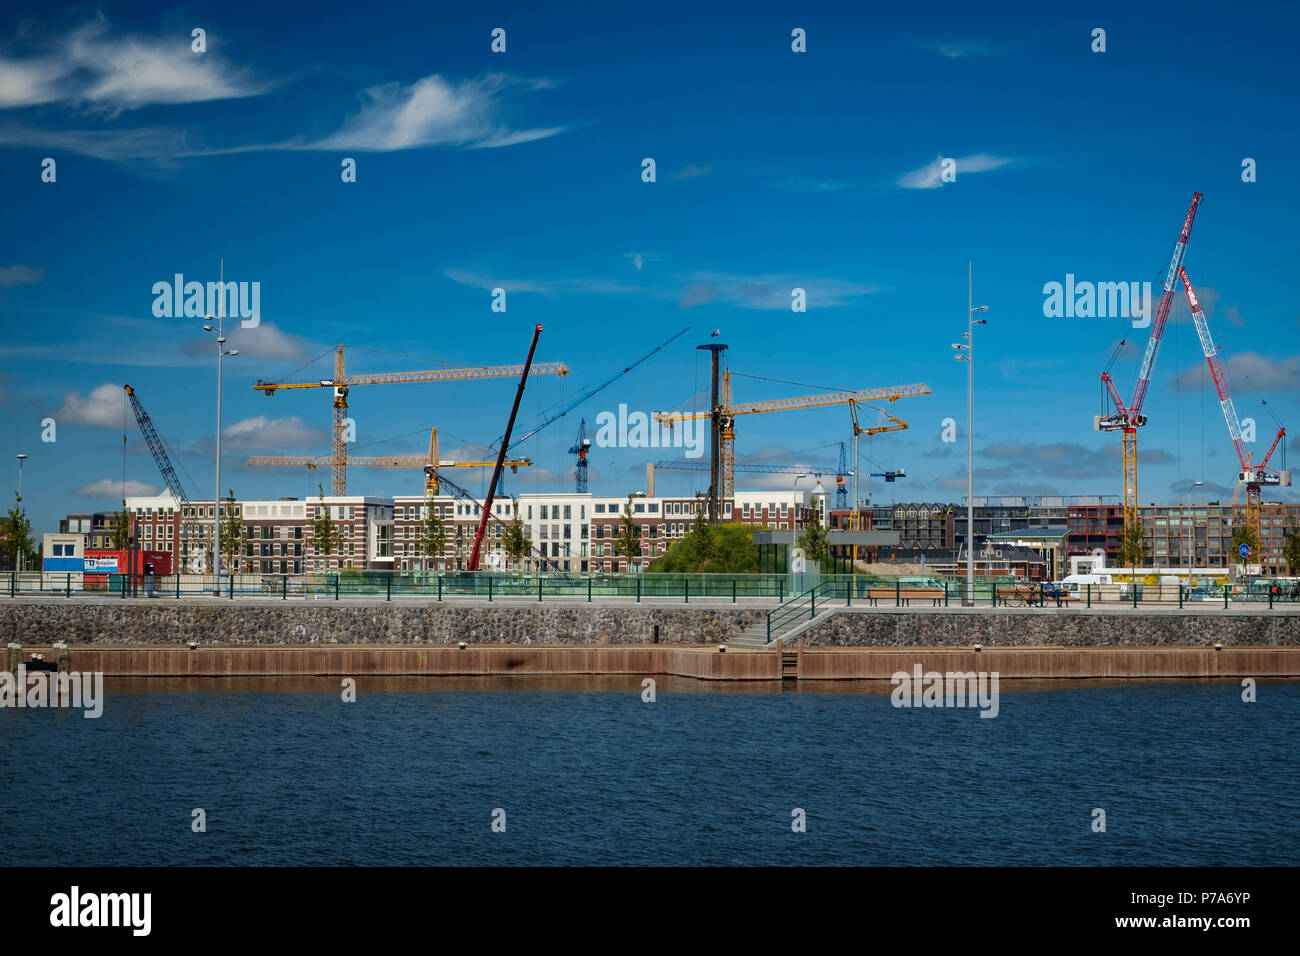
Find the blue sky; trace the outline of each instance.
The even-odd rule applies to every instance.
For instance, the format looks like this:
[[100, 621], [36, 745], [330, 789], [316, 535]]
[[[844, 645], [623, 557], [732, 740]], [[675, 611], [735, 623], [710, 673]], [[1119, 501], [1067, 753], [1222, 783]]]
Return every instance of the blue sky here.
[[[244, 498], [312, 494], [326, 473], [246, 467], [248, 454], [327, 454], [331, 400], [325, 390], [255, 393], [255, 379], [310, 381], [330, 375], [332, 347], [342, 341], [354, 373], [522, 361], [534, 323], [545, 325], [537, 360], [566, 362], [572, 374], [530, 384], [518, 427], [610, 376], [688, 324], [692, 331], [521, 448], [537, 466], [508, 485], [518, 491], [569, 489], [577, 420], [609, 409], [703, 408], [708, 367], [694, 347], [720, 328], [739, 401], [926, 382], [934, 393], [892, 406], [912, 429], [863, 442], [863, 472], [905, 466], [904, 482], [861, 484], [873, 500], [959, 500], [965, 489], [964, 443], [941, 442], [942, 419], [965, 423], [965, 370], [949, 349], [965, 328], [967, 261], [974, 261], [976, 303], [991, 306], [976, 343], [977, 494], [1119, 494], [1119, 436], [1092, 430], [1102, 406], [1098, 376], [1121, 337], [1129, 341], [1112, 370], [1127, 400], [1147, 334], [1121, 318], [1045, 318], [1043, 284], [1064, 279], [1160, 282], [1193, 191], [1204, 193], [1187, 257], [1243, 416], [1257, 420], [1259, 455], [1277, 431], [1268, 409], [1300, 435], [1300, 307], [1288, 282], [1296, 258], [1300, 147], [1294, 125], [1296, 12], [1287, 4], [1089, 4], [1024, 12], [1019, 5], [715, 4], [440, 5], [391, 3], [333, 14], [308, 5], [58, 6], [10, 3], [0, 27], [0, 184], [6, 227], [0, 235], [0, 459], [26, 452], [24, 499], [42, 532], [71, 510], [110, 509], [121, 494], [122, 383], [132, 383], [179, 460], [191, 496], [212, 496], [215, 374], [210, 343], [194, 319], [154, 317], [152, 286], [175, 275], [212, 281], [224, 256], [228, 279], [261, 283], [260, 326], [232, 332], [225, 391], [224, 481]], [[1141, 499], [1228, 496], [1237, 465], [1180, 289], [1148, 397], [1140, 447]], [[354, 388], [355, 454], [418, 453], [437, 424], [445, 455], [463, 457], [504, 431], [514, 380]], [[737, 459], [832, 464], [851, 429], [843, 406], [738, 419]], [[591, 490], [616, 496], [643, 486], [644, 462], [670, 457], [658, 449], [595, 449]], [[350, 493], [418, 493], [420, 473], [353, 468]], [[136, 490], [163, 484], [132, 421], [125, 474]], [[708, 483], [701, 475], [660, 471], [660, 492], [689, 492]], [[789, 487], [788, 476], [738, 476], [738, 486]], [[937, 181], [939, 158], [956, 159], [956, 182]], [[792, 288], [807, 290], [807, 312], [789, 310]], [[340, 182], [344, 157], [357, 160], [357, 183]], [[507, 289], [507, 312], [489, 310], [494, 287]], [[57, 442], [41, 442], [43, 418], [57, 420]], [[795, 26], [807, 31], [807, 53], [790, 50]], [[490, 51], [493, 28], [506, 29], [506, 53]], [[191, 51], [193, 28], [206, 30], [206, 53]], [[657, 182], [642, 182], [643, 158], [655, 158]], [[56, 182], [41, 182], [43, 158], [56, 160]], [[1257, 182], [1241, 181], [1245, 157], [1257, 161]], [[1091, 52], [1095, 27], [1106, 29], [1106, 52]]]

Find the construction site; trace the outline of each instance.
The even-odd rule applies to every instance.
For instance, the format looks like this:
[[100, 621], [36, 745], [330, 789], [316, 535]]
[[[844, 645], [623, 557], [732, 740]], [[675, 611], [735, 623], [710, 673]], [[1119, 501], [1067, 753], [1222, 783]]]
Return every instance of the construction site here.
[[[144, 552], [156, 575], [214, 576], [216, 552], [231, 575], [304, 575], [347, 571], [641, 573], [700, 525], [740, 524], [753, 527], [759, 571], [784, 574], [816, 572], [956, 580], [965, 574], [1002, 582], [1040, 583], [1112, 572], [1115, 584], [1206, 586], [1300, 574], [1286, 555], [1300, 506], [1265, 501], [1265, 491], [1291, 486], [1282, 422], [1258, 461], [1243, 431], [1223, 363], [1184, 260], [1202, 195], [1195, 192], [1178, 231], [1132, 391], [1127, 400], [1110, 372], [1128, 341], [1121, 339], [1100, 377], [1107, 405], [1093, 419], [1094, 430], [1120, 433], [1122, 466], [1114, 495], [991, 497], [974, 495], [950, 501], [873, 500], [863, 493], [862, 478], [888, 492], [906, 485], [906, 467], [881, 465], [864, 455], [859, 441], [910, 429], [903, 407], [922, 409], [929, 385], [908, 383], [762, 400], [735, 400], [733, 378], [759, 379], [730, 367], [731, 348], [713, 336], [694, 347], [709, 367], [706, 390], [649, 416], [670, 450], [674, 431], [702, 427], [707, 453], [646, 461], [643, 486], [593, 495], [588, 477], [593, 438], [583, 406], [665, 351], [690, 348], [685, 327], [612, 374], [582, 389], [534, 421], [519, 423], [520, 403], [531, 376], [568, 376], [564, 362], [533, 362], [543, 327], [536, 326], [523, 363], [359, 374], [348, 372], [342, 343], [333, 350], [333, 375], [310, 381], [256, 380], [252, 389], [281, 403], [320, 394], [329, 401], [330, 453], [316, 456], [253, 455], [247, 466], [321, 471], [318, 496], [221, 501], [191, 494], [135, 387], [125, 386], [126, 399], [168, 491], [156, 497], [126, 497], [126, 533], [113, 513], [71, 513], [45, 542], [42, 586], [75, 571], [87, 587], [102, 585], [110, 574], [143, 571], [126, 552]], [[1236, 459], [1230, 502], [1140, 503], [1138, 433], [1147, 423], [1146, 400], [1179, 288], [1187, 304]], [[459, 382], [492, 377], [516, 381], [513, 403], [502, 412], [502, 433], [477, 445], [478, 457], [448, 458], [440, 454], [437, 426], [429, 426], [426, 454], [353, 455], [352, 391], [367, 386]], [[837, 408], [847, 412], [836, 461], [749, 461], [736, 453], [747, 416]], [[523, 445], [541, 435], [571, 460], [572, 491], [515, 494], [506, 481], [534, 466]], [[354, 468], [402, 469], [423, 474], [407, 496], [350, 496], [348, 471]], [[666, 496], [656, 493], [656, 473], [690, 474], [693, 490]], [[785, 476], [790, 490], [737, 488], [737, 476]], [[825, 553], [811, 560], [799, 539], [814, 524], [825, 531]], [[635, 548], [618, 540], [628, 524], [641, 536]], [[508, 545], [514, 524], [521, 526], [524, 547]], [[218, 542], [228, 518], [238, 541]], [[471, 491], [462, 473], [479, 475], [480, 492]], [[333, 528], [330, 541], [320, 541], [322, 518]]]

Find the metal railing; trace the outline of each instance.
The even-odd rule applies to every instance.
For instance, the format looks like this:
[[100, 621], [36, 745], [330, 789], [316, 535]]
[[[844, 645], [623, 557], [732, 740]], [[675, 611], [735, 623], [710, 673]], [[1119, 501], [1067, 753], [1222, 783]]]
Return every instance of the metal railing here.
[[[769, 616], [773, 634], [789, 616], [814, 615], [817, 603], [827, 599], [878, 607], [961, 606], [965, 592], [965, 581], [934, 578], [919, 583], [864, 575], [708, 574], [604, 574], [553, 572], [404, 572], [348, 571], [296, 575], [248, 574], [226, 576], [221, 585], [221, 599], [340, 600], [527, 600], [564, 599], [588, 602], [610, 598], [635, 601], [775, 601], [778, 605]], [[1052, 608], [1143, 607], [1292, 607], [1300, 606], [1300, 589], [1264, 581], [1190, 588], [1186, 585], [1090, 584], [1066, 591], [1044, 583], [993, 581], [976, 581], [973, 598], [975, 606]], [[214, 595], [212, 577], [197, 575], [158, 576], [35, 572], [0, 572], [0, 597], [46, 596], [68, 598], [90, 597], [178, 599]]]

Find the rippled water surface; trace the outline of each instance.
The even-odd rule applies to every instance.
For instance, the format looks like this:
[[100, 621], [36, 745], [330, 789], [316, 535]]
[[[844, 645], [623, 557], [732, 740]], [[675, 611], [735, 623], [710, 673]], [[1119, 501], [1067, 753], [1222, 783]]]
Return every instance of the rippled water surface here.
[[[639, 679], [361, 679], [356, 703], [342, 704], [339, 680], [109, 680], [103, 717], [91, 721], [72, 711], [0, 710], [0, 836], [11, 863], [52, 864], [1255, 864], [1300, 863], [1300, 682], [1260, 682], [1257, 703], [1243, 704], [1236, 681], [1003, 683], [999, 717], [982, 720], [974, 709], [895, 709], [880, 682], [735, 686], [661, 678], [655, 703], [644, 703]], [[192, 809], [206, 810], [207, 833], [191, 832]], [[806, 810], [807, 833], [791, 832], [792, 809]], [[1093, 808], [1106, 810], [1106, 833], [1091, 831]], [[505, 809], [506, 832], [490, 830], [495, 808]]]

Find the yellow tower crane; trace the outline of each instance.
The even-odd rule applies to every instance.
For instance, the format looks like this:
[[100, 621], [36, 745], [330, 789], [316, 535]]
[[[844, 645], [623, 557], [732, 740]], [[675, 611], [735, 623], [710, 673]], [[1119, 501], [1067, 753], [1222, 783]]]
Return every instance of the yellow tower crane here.
[[[349, 390], [352, 386], [417, 382], [450, 381], [482, 378], [517, 377], [523, 372], [522, 364], [372, 374], [349, 376], [345, 373], [343, 347], [340, 343], [336, 351], [333, 379], [302, 383], [279, 383], [259, 381], [252, 387], [269, 395], [283, 389], [318, 388], [333, 388], [332, 456], [324, 461], [332, 468], [332, 495], [339, 496], [346, 495], [346, 468], [349, 463], [363, 464], [362, 460], [350, 460], [347, 455], [345, 438]], [[533, 363], [530, 374], [566, 375], [570, 369], [562, 363]], [[317, 460], [293, 458], [291, 463], [316, 465]], [[390, 467], [382, 463], [382, 458], [363, 462], [371, 466]], [[290, 461], [267, 462], [266, 464], [286, 464]], [[420, 461], [419, 467], [428, 463]]]
[[[823, 394], [765, 401], [731, 404], [731, 370], [727, 370], [723, 379], [720, 401], [720, 422], [719, 426], [722, 497], [734, 495], [734, 418], [740, 415], [829, 406], [851, 403], [884, 401], [893, 402], [905, 397], [932, 394], [927, 384], [918, 384], [895, 387]], [[711, 410], [690, 413], [655, 412], [654, 419], [671, 427], [678, 420], [711, 418]]]
[[[431, 428], [428, 456], [412, 455], [380, 456], [347, 456], [344, 464], [354, 467], [423, 468], [426, 475], [425, 494], [429, 497], [437, 495], [440, 490], [438, 470], [454, 467], [471, 468], [490, 468], [495, 466], [495, 461], [475, 461], [439, 460], [437, 428]], [[329, 457], [294, 456], [251, 456], [246, 463], [253, 466], [303, 466], [309, 469], [333, 465], [335, 460]], [[520, 467], [529, 467], [532, 463], [530, 458], [507, 459], [503, 464], [516, 474]]]

